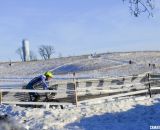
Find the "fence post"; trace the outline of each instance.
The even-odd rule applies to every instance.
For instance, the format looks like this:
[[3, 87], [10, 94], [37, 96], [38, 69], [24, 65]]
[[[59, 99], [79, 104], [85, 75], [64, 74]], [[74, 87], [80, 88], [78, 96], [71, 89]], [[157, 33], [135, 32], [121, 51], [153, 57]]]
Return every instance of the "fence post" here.
[[147, 77], [148, 75], [148, 83], [149, 81], [148, 86], [149, 84], [148, 89], [148, 90], [150, 97], [150, 99], [152, 95], [151, 90], [150, 78], [150, 74], [148, 73]]
[[2, 91], [0, 89], [0, 106], [2, 103]]
[[73, 79], [74, 85], [75, 89], [74, 87], [75, 91], [75, 102], [76, 106], [78, 106], [78, 102], [77, 91], [77, 84], [75, 76], [75, 71], [73, 74]]
[[46, 107], [47, 111], [49, 109], [50, 105], [48, 102], [45, 107]]

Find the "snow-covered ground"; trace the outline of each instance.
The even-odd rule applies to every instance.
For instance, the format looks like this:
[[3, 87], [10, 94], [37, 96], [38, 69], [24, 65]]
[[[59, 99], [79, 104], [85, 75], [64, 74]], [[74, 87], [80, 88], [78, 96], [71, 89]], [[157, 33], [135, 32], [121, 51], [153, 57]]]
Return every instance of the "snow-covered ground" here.
[[[8, 128], [12, 128], [20, 126], [27, 130], [145, 130], [150, 129], [150, 126], [156, 126], [160, 125], [160, 117], [159, 119], [160, 111], [160, 95], [157, 95], [151, 98], [148, 97], [126, 98], [119, 100], [115, 100], [107, 102], [102, 102], [91, 104], [79, 105], [78, 107], [72, 106], [65, 107], [64, 109], [56, 108], [44, 109], [46, 108], [27, 108], [15, 106], [1, 105], [0, 108], [0, 115], [8, 114], [8, 118], [10, 119], [10, 124], [6, 126], [3, 126], [1, 120], [0, 130], [5, 130], [4, 127]], [[18, 128], [15, 129], [18, 130]], [[16, 121], [16, 126], [15, 124]]]
[[[151, 98], [145, 97], [130, 98], [132, 97], [106, 102], [97, 102], [93, 104], [82, 104], [77, 107], [73, 106], [67, 106], [63, 109], [57, 108], [52, 108], [48, 109], [42, 108], [28, 108], [16, 106], [0, 105], [0, 115], [9, 115], [5, 121], [0, 119], [0, 130], [10, 130], [12, 127], [12, 130], [52, 130], [119, 130], [145, 130], [150, 129], [150, 126], [160, 126], [160, 95], [157, 95]], [[141, 74], [149, 71], [156, 72], [160, 72], [160, 52], [128, 52], [124, 53], [110, 53], [102, 54], [94, 58], [88, 57], [88, 55], [82, 56], [63, 58], [47, 60], [47, 61], [18, 62], [13, 62], [11, 67], [8, 63], [0, 63], [0, 87], [14, 87], [21, 86], [26, 83], [32, 78], [36, 75], [42, 74], [46, 71], [51, 70], [55, 73], [55, 77], [54, 82], [61, 82], [62, 79], [67, 78], [72, 78], [72, 72], [76, 71], [76, 77], [88, 78], [93, 77], [101, 77], [105, 76], [112, 77], [125, 76], [137, 74]], [[156, 64], [156, 68], [150, 67], [148, 66], [149, 62], [151, 64]], [[134, 63], [130, 65], [127, 61], [132, 60]]]
[[[150, 64], [154, 64], [156, 65], [156, 71], [160, 71], [159, 67], [160, 61], [160, 52], [151, 52], [147, 51], [145, 52], [129, 52], [113, 53], [109, 53], [99, 54], [99, 56], [98, 57], [90, 58], [89, 55], [77, 56], [61, 58], [57, 58], [44, 61], [43, 60], [27, 62], [13, 62], [11, 66], [10, 67], [10, 62], [4, 62], [0, 63], [0, 78], [31, 78], [37, 75], [44, 73], [44, 72], [52, 69], [56, 76], [61, 77], [66, 77], [71, 76], [67, 74], [70, 73], [76, 72], [77, 76], [85, 77], [114, 76], [139, 74], [155, 70], [151, 67], [148, 66], [149, 62]], [[129, 65], [129, 60], [130, 60], [134, 63], [131, 65]]]

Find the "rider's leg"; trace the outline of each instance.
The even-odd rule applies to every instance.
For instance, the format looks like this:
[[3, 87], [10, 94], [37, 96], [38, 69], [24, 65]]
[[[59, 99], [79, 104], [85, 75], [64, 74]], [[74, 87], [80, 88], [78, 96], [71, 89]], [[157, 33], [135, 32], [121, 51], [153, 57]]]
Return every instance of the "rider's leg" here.
[[49, 99], [47, 93], [45, 93], [45, 94], [46, 99], [44, 100], [48, 101]]
[[35, 97], [34, 102], [35, 102], [39, 101], [40, 97], [40, 95], [36, 94], [33, 96]]

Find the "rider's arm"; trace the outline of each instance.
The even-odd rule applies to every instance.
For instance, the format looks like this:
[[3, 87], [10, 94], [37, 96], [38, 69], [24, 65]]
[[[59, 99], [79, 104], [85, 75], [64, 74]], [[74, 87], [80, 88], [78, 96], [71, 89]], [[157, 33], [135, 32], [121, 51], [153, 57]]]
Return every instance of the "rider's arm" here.
[[42, 85], [44, 90], [47, 90], [49, 86], [48, 85], [46, 82], [44, 77], [42, 77]]

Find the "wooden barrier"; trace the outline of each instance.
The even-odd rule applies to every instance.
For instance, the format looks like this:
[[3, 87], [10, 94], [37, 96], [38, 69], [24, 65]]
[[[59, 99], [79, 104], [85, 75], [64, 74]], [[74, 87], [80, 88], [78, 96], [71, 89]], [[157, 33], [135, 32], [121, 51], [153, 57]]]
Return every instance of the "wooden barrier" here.
[[1, 103], [4, 104], [10, 104], [23, 105], [40, 105], [47, 106], [47, 107], [51, 105], [73, 105], [71, 103], [61, 102], [62, 103], [56, 102], [13, 102], [5, 101]]
[[[73, 75], [73, 81], [68, 83], [69, 82], [65, 82], [65, 89], [59, 88], [59, 84], [56, 84], [57, 90], [36, 90], [16, 89], [0, 89], [0, 103], [3, 104], [7, 104], [34, 105], [46, 105], [44, 106], [53, 105], [73, 105], [73, 103], [61, 102], [28, 102], [18, 101], [20, 102], [14, 101], [4, 101], [2, 100], [3, 96], [2, 94], [5, 92], [20, 93], [27, 93], [31, 92], [42, 93], [65, 93], [72, 96], [73, 99], [74, 97], [75, 103], [76, 107], [77, 105], [82, 103], [87, 102], [112, 98], [116, 98], [126, 96], [136, 95], [139, 94], [148, 93], [151, 98], [152, 94], [152, 91], [155, 90], [160, 90], [160, 87], [157, 87], [151, 86], [152, 83], [158, 80], [160, 80], [160, 78], [154, 78], [153, 73], [150, 79], [150, 74], [146, 75], [147, 74], [144, 75], [137, 78], [142, 78], [137, 80], [140, 82], [132, 82], [132, 80], [130, 80], [131, 82], [129, 83], [121, 84], [121, 82], [117, 82], [119, 83], [115, 85], [115, 84], [109, 86], [105, 86], [105, 82], [107, 81], [108, 83], [108, 79], [93, 80], [93, 82], [91, 79], [87, 80], [80, 80], [75, 77], [75, 75]], [[105, 97], [100, 96], [93, 99], [85, 99], [81, 101], [78, 101], [78, 97], [82, 96], [79, 94], [81, 93], [85, 93], [88, 92], [91, 94], [93, 93], [93, 95], [96, 94], [100, 95], [103, 94], [112, 94], [110, 95], [105, 95]], [[67, 89], [67, 86], [71, 86], [69, 85], [73, 86], [74, 89]], [[80, 87], [81, 83], [85, 83], [83, 84], [87, 86], [85, 87]], [[95, 86], [92, 85], [94, 84], [92, 83], [96, 81], [97, 81], [97, 85]], [[127, 77], [122, 77], [125, 78], [132, 78], [135, 76], [129, 76]], [[125, 79], [119, 78], [123, 81]], [[110, 86], [114, 86], [113, 88]], [[114, 78], [113, 78], [114, 80], [116, 79]], [[94, 86], [93, 87], [89, 87], [92, 86]]]
[[118, 94], [104, 97], [92, 99], [85, 100], [83, 101], [79, 101], [80, 104], [90, 102], [94, 102], [100, 99], [101, 100], [111, 99], [112, 97], [112, 99], [115, 98], [121, 97], [134, 95], [139, 94], [145, 93], [149, 91], [146, 89], [147, 90], [142, 90], [134, 92], [130, 92], [122, 94]]
[[[148, 93], [149, 91], [150, 99], [152, 95], [151, 90], [151, 85], [152, 84], [148, 83]], [[148, 82], [150, 81], [150, 74], [148, 73], [147, 77], [148, 75]]]
[[111, 82], [113, 80], [120, 80], [118, 79], [123, 80], [125, 78], [126, 79], [130, 79], [134, 77], [141, 78], [145, 77], [145, 75], [146, 77], [148, 73], [143, 74], [139, 75], [127, 76], [115, 77], [109, 78], [111, 77], [104, 77], [96, 78], [92, 79], [94, 78], [88, 79], [78, 79], [79, 84], [81, 82], [88, 82], [89, 81], [96, 82], [100, 80], [104, 80], [106, 82]]
[[0, 104], [2, 104], [2, 91], [0, 89]]
[[[114, 95], [97, 98], [84, 100], [83, 101], [79, 101], [79, 103], [84, 103], [94, 101], [92, 102], [96, 102], [96, 100], [102, 100], [106, 99], [115, 98], [127, 96], [132, 96], [142, 94], [147, 94], [148, 92], [150, 99], [152, 96], [152, 91], [155, 90], [160, 90], [160, 87], [156, 87], [152, 86], [151, 88], [151, 84], [158, 80], [160, 81], [160, 74], [157, 74], [154, 78], [154, 74], [152, 74], [152, 78], [150, 78], [150, 73], [146, 74], [142, 76], [142, 74], [140, 77], [143, 78], [139, 80], [143, 83], [133, 83], [131, 82], [130, 84], [120, 85], [116, 85], [120, 87], [126, 86], [124, 88], [108, 90], [101, 88], [102, 89], [98, 90], [98, 87], [90, 88], [86, 88], [85, 90], [85, 87], [79, 89], [82, 89], [77, 91], [79, 92], [80, 91], [86, 91], [84, 90], [91, 91], [98, 91], [108, 93], [110, 94], [111, 93], [117, 93], [117, 92], [119, 93]], [[130, 91], [133, 89], [131, 88], [129, 89], [131, 90], [126, 91], [125, 88], [127, 86], [132, 87], [130, 86], [132, 85], [137, 86], [138, 84], [141, 88], [142, 86], [140, 85], [144, 85], [146, 87], [141, 90], [134, 91]], [[126, 77], [129, 78], [130, 78], [130, 76]], [[139, 77], [139, 76], [137, 77], [138, 79]], [[127, 78], [125, 77], [124, 77], [125, 79]], [[88, 81], [91, 82], [91, 80]], [[120, 93], [121, 91], [122, 93], [122, 94]], [[116, 86], [115, 84], [114, 86]]]
[[[44, 93], [56, 93], [54, 92], [58, 93], [56, 92], [62, 92], [64, 91], [56, 90], [36, 90], [22, 89], [0, 89], [1, 92], [20, 92], [21, 93], [22, 92], [27, 93], [31, 92]], [[75, 92], [75, 90], [68, 90], [65, 92]]]
[[[29, 102], [25, 101], [27, 102], [19, 101], [4, 101], [2, 100], [2, 96], [3, 92], [8, 92], [23, 93], [35, 92], [38, 93], [52, 93], [59, 92], [61, 91], [51, 90], [33, 90], [19, 89], [0, 89], [1, 99], [0, 97], [1, 104], [8, 104], [23, 105], [39, 105], [46, 106], [47, 109], [49, 107], [47, 106], [54, 105], [62, 105], [60, 106], [68, 105], [72, 105], [72, 103], [62, 102]], [[69, 91], [73, 92], [75, 91], [71, 90]]]

